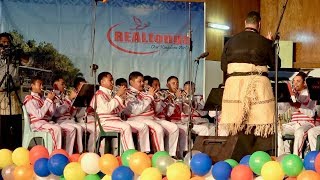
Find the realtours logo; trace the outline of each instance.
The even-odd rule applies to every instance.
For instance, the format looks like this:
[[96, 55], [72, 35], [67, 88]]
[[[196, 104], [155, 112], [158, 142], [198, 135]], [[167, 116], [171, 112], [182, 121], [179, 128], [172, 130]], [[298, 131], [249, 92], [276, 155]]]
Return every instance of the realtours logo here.
[[[184, 35], [180, 35], [167, 33], [162, 33], [150, 31], [147, 32], [146, 29], [152, 24], [149, 22], [142, 22], [142, 20], [134, 16], [133, 17], [133, 21], [135, 25], [133, 28], [130, 28], [126, 31], [121, 30], [117, 30], [122, 24], [123, 26], [125, 22], [118, 23], [113, 25], [109, 28], [107, 32], [106, 37], [111, 46], [123, 52], [131, 54], [144, 55], [153, 54], [160, 51], [160, 49], [187, 49], [189, 44], [190, 44], [190, 40], [188, 36]], [[135, 45], [144, 45], [145, 49], [149, 49], [149, 51], [139, 51], [132, 48], [127, 47], [129, 43], [130, 45], [134, 44], [133, 48], [138, 46]]]

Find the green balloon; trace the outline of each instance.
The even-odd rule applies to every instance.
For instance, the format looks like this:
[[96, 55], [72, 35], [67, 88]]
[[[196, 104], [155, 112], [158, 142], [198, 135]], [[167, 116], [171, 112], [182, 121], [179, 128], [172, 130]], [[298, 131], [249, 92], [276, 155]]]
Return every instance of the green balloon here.
[[260, 175], [261, 175], [261, 170], [263, 166], [266, 162], [268, 162], [272, 160], [270, 156], [270, 155], [265, 152], [261, 151], [257, 151], [251, 155], [249, 161], [249, 165], [251, 169], [255, 174]]
[[66, 180], [63, 175], [61, 177], [60, 175], [60, 180]]
[[300, 157], [296, 155], [292, 154], [289, 154], [282, 158], [281, 165], [283, 170], [285, 174], [291, 177], [295, 177], [298, 176], [303, 169], [303, 163]]
[[156, 167], [156, 164], [158, 163], [156, 163], [159, 157], [166, 156], [170, 156], [168, 152], [164, 151], [159, 151], [155, 153], [152, 157], [152, 167]]
[[130, 156], [136, 152], [138, 152], [137, 150], [133, 149], [129, 149], [125, 151], [121, 156], [122, 165], [129, 167], [129, 164]]
[[87, 175], [85, 178], [85, 180], [101, 180], [99, 176], [100, 175], [94, 174], [89, 174], [91, 175]]
[[228, 159], [224, 161], [226, 162], [233, 168], [239, 164], [238, 162], [232, 159]]

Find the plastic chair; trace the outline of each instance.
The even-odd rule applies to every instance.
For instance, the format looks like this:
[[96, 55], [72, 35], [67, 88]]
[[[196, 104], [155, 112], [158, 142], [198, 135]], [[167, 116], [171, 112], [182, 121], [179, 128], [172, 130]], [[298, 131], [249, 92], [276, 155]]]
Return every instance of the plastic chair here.
[[118, 142], [118, 155], [120, 156], [122, 151], [121, 140], [121, 133], [119, 132], [113, 131], [115, 132], [110, 131], [112, 132], [107, 131], [109, 132], [104, 131], [104, 130], [101, 124], [100, 119], [98, 116], [99, 115], [95, 115], [97, 116], [97, 120], [100, 132], [99, 130], [99, 132], [96, 145], [96, 150], [97, 154], [99, 152], [99, 148], [102, 140], [105, 139], [105, 153], [109, 152], [111, 153], [110, 147], [112, 144], [112, 140], [113, 138], [117, 138]]
[[42, 138], [44, 142], [44, 145], [48, 150], [50, 154], [53, 150], [53, 140], [51, 134], [48, 132], [43, 132], [33, 131], [30, 126], [30, 119], [25, 106], [24, 105], [22, 106], [24, 123], [23, 139], [22, 146], [27, 149], [29, 145], [31, 140], [35, 138]]

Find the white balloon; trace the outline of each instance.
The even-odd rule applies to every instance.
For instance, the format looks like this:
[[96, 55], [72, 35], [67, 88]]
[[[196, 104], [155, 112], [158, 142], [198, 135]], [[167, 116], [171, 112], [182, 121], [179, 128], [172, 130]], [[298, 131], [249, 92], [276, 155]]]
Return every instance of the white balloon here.
[[262, 176], [259, 176], [254, 179], [255, 180], [264, 180]]
[[81, 167], [84, 172], [88, 174], [97, 174], [100, 170], [99, 166], [99, 162], [100, 156], [94, 153], [87, 153], [82, 157], [81, 162]]

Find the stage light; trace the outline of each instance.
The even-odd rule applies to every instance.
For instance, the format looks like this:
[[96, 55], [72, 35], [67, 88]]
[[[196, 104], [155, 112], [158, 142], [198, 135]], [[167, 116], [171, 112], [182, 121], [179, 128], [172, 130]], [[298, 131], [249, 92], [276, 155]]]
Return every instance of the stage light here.
[[229, 26], [220, 24], [213, 23], [209, 22], [208, 25], [208, 27], [216, 29], [224, 30], [228, 30], [231, 28]]

